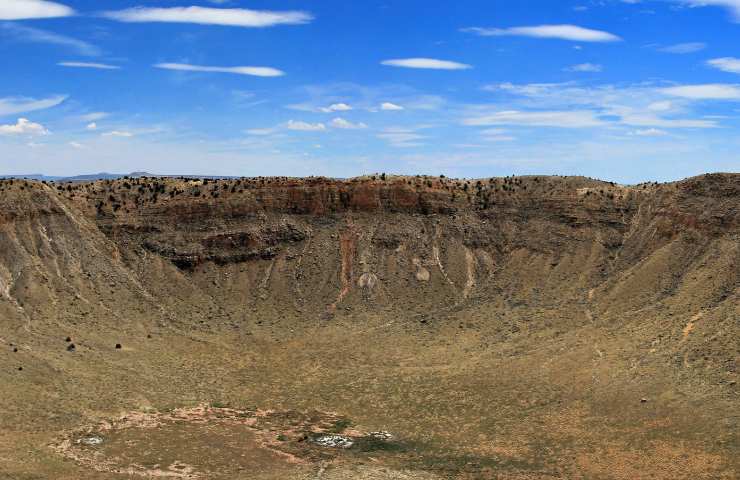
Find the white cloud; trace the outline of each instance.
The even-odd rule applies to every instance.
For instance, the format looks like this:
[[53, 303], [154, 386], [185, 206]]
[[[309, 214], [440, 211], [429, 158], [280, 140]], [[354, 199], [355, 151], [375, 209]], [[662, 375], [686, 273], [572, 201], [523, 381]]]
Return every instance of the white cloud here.
[[401, 106], [390, 102], [385, 102], [381, 104], [380, 109], [384, 111], [400, 111], [405, 109]]
[[48, 135], [49, 133], [47, 129], [43, 125], [32, 122], [25, 118], [19, 118], [15, 124], [4, 125], [0, 125], [0, 135], [26, 135], [33, 136]]
[[0, 24], [0, 34], [7, 36], [13, 40], [20, 42], [41, 43], [55, 45], [71, 49], [84, 56], [97, 56], [102, 53], [98, 47], [87, 42], [63, 35], [36, 28], [26, 26], [15, 23], [8, 22]]
[[381, 62], [382, 65], [406, 68], [421, 69], [450, 70], [463, 70], [472, 68], [472, 66], [458, 62], [427, 58], [409, 58], [405, 59], [392, 59]]
[[120, 69], [120, 67], [118, 66], [100, 63], [82, 62], [60, 62], [56, 65], [61, 66], [75, 68], [88, 68], [92, 69], [115, 70]]
[[69, 97], [65, 95], [59, 95], [40, 100], [21, 97], [12, 97], [0, 98], [0, 116], [13, 115], [20, 113], [28, 112], [46, 109], [59, 105]]
[[40, 0], [3, 0], [0, 3], [0, 20], [15, 20], [63, 17], [74, 15], [74, 10], [68, 6], [55, 2]]
[[583, 63], [568, 67], [564, 70], [572, 72], [594, 72], [594, 73], [603, 71], [603, 66], [599, 64], [587, 63]]
[[83, 145], [79, 143], [74, 141], [70, 141], [69, 143], [68, 141], [68, 145], [76, 149], [84, 149], [87, 148]]
[[728, 57], [710, 59], [707, 63], [711, 66], [720, 70], [731, 73], [736, 73], [740, 74], [740, 58]]
[[534, 126], [547, 127], [572, 128], [585, 128], [603, 126], [604, 122], [598, 119], [595, 112], [588, 110], [572, 110], [570, 111], [501, 111], [483, 115], [467, 118], [463, 120], [463, 124], [471, 126], [504, 125]]
[[326, 131], [326, 126], [322, 123], [317, 123], [313, 124], [301, 121], [290, 120], [286, 125], [286, 129], [297, 131], [314, 131], [312, 132], [321, 131]]
[[686, 43], [682, 43], [658, 48], [658, 51], [667, 53], [680, 54], [687, 54], [697, 52], [705, 49], [708, 46], [704, 43], [700, 42], [690, 42]]
[[103, 14], [107, 18], [123, 22], [153, 22], [188, 23], [243, 27], [268, 27], [278, 25], [288, 25], [305, 24], [311, 22], [314, 17], [309, 13], [301, 11], [275, 11], [240, 9], [228, 9], [192, 6], [188, 7], [154, 8], [137, 7], [118, 11], [110, 11]]
[[345, 103], [337, 103], [333, 104], [328, 107], [321, 108], [320, 110], [325, 113], [337, 112], [344, 111], [348, 111], [353, 110], [351, 106]]
[[274, 77], [283, 76], [285, 73], [277, 69], [269, 67], [255, 67], [249, 66], [227, 67], [220, 67], [202, 66], [174, 63], [162, 63], [153, 65], [156, 68], [179, 71], [202, 72], [224, 73], [255, 76], [262, 77]]
[[530, 26], [506, 28], [487, 28], [473, 27], [462, 29], [463, 32], [472, 33], [481, 36], [522, 36], [538, 38], [546, 38], [588, 42], [608, 42], [621, 41], [620, 37], [609, 32], [584, 28], [579, 26], [578, 25], [548, 25]]
[[666, 131], [654, 128], [650, 128], [649, 129], [635, 130], [629, 134], [635, 136], [652, 137], [656, 137], [669, 135]]
[[86, 126], [87, 131], [88, 130], [95, 130], [98, 128], [96, 123], [94, 122], [90, 123]]
[[661, 92], [666, 95], [696, 100], [740, 100], [740, 87], [736, 85], [722, 84], [700, 84], [698, 85], [688, 85], [672, 87], [661, 89]]
[[363, 129], [367, 128], [367, 125], [363, 123], [353, 123], [346, 120], [342, 118], [337, 117], [332, 120], [330, 124], [333, 128], [344, 129]]
[[108, 132], [102, 134], [102, 136], [109, 137], [116, 137], [129, 138], [134, 136], [134, 134], [130, 132], [126, 131], [123, 131], [116, 130]]

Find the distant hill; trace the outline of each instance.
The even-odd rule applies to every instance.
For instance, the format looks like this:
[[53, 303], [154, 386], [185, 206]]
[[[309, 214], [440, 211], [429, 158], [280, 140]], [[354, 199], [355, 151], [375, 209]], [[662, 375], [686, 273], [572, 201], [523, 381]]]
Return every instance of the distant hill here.
[[78, 175], [66, 177], [64, 176], [50, 176], [39, 173], [27, 174], [5, 175], [0, 175], [0, 179], [7, 179], [11, 178], [18, 179], [26, 179], [39, 181], [56, 182], [88, 182], [100, 180], [117, 180], [125, 177], [134, 178], [148, 177], [187, 178], [231, 179], [240, 178], [237, 176], [197, 175], [158, 175], [146, 172], [134, 172], [123, 174], [101, 172], [99, 173]]
[[79, 175], [67, 177], [61, 176], [48, 176], [40, 173], [30, 174], [8, 175], [0, 175], [0, 178], [7, 178], [28, 179], [40, 181], [71, 182], [85, 182], [99, 180], [113, 180], [125, 177], [131, 177], [135, 178], [154, 175], [144, 172], [134, 172], [126, 174], [118, 174], [114, 173], [100, 172], [101, 173]]

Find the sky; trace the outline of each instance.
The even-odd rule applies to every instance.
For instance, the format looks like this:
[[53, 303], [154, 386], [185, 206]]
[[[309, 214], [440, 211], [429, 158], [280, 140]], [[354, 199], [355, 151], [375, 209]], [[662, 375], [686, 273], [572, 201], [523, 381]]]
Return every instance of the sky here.
[[433, 2], [417, 0], [157, 0], [60, 0], [0, 0], [0, 174], [72, 175], [95, 172], [255, 176], [275, 175], [348, 177], [377, 172], [440, 175], [471, 178], [536, 174], [583, 175], [623, 183], [675, 180], [708, 172], [740, 172], [740, 0], [466, 0]]

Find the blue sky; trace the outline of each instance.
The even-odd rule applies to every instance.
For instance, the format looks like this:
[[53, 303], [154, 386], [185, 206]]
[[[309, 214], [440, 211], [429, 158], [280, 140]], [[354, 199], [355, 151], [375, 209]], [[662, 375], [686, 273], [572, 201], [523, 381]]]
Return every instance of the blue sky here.
[[586, 175], [625, 183], [672, 180], [711, 171], [740, 171], [740, 0], [474, 0], [432, 2], [412, 0], [353, 1], [246, 0], [77, 1], [0, 0], [0, 173], [67, 175], [104, 171], [123, 172], [142, 170], [157, 174], [352, 176], [375, 172], [476, 177], [534, 174]]

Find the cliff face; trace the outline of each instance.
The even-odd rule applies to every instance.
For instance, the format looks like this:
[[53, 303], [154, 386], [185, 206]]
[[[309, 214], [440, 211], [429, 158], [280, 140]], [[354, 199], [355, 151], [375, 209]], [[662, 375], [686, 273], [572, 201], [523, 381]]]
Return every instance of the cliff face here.
[[[526, 177], [463, 182], [441, 178], [364, 178], [345, 181], [322, 179], [258, 179], [196, 181], [172, 179], [132, 179], [68, 185], [2, 183], [0, 283], [4, 308], [14, 307], [30, 318], [51, 298], [68, 296], [101, 297], [101, 278], [117, 278], [128, 295], [151, 297], [160, 305], [172, 299], [173, 289], [205, 303], [215, 302], [228, 315], [239, 315], [245, 306], [332, 313], [339, 304], [356, 308], [393, 308], [417, 313], [473, 302], [517, 302], [551, 309], [597, 294], [624, 303], [608, 309], [641, 308], [679, 288], [703, 256], [721, 252], [727, 274], [708, 297], [719, 298], [736, 286], [740, 185], [737, 175], [707, 175], [672, 184], [626, 187], [580, 178]], [[655, 261], [649, 272], [634, 273]]]

